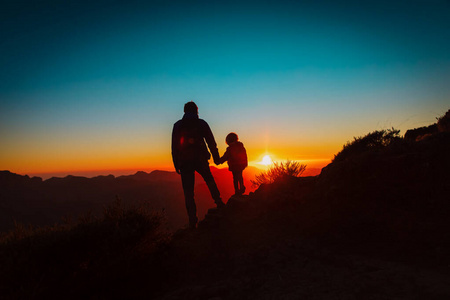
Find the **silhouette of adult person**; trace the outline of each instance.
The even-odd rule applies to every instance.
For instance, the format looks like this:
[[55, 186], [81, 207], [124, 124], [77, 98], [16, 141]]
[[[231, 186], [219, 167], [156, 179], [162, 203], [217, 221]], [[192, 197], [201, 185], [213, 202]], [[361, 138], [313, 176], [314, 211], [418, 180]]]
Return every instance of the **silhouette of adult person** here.
[[[203, 177], [218, 208], [224, 207], [218, 188], [209, 167], [210, 151], [213, 157], [214, 162], [218, 164], [220, 158], [216, 143], [212, 132], [207, 122], [198, 118], [198, 106], [192, 101], [185, 103], [183, 118], [174, 124], [172, 135], [172, 156], [175, 169], [177, 173], [181, 175], [186, 207], [189, 219], [189, 228], [196, 228], [198, 220], [196, 206], [194, 196], [195, 172], [197, 172]], [[205, 140], [209, 148], [208, 151]]]

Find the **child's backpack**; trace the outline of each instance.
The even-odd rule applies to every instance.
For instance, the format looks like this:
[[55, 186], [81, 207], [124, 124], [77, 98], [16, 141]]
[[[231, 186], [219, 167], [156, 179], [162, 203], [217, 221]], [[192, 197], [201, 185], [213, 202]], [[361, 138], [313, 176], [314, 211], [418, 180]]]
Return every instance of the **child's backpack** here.
[[228, 162], [230, 169], [245, 169], [248, 165], [246, 150], [242, 143], [240, 142], [236, 142], [236, 143], [229, 147], [230, 155]]

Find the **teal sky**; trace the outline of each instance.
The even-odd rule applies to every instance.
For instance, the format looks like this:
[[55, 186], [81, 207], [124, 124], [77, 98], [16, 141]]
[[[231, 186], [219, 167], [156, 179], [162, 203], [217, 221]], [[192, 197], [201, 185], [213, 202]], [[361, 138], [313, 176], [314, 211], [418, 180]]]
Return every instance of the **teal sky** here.
[[291, 159], [331, 158], [346, 141], [374, 130], [394, 127], [402, 130], [431, 124], [450, 108], [450, 1], [139, 1], [24, 1], [5, 1], [0, 12], [0, 135], [2, 142], [0, 153], [0, 168], [23, 173], [77, 169], [138, 168], [146, 169], [170, 166], [170, 135], [173, 123], [182, 116], [183, 104], [191, 99], [197, 102], [201, 117], [208, 121], [216, 136], [222, 153], [225, 149], [224, 137], [231, 131], [237, 132], [246, 146], [256, 152], [250, 155], [257, 160], [263, 150]]

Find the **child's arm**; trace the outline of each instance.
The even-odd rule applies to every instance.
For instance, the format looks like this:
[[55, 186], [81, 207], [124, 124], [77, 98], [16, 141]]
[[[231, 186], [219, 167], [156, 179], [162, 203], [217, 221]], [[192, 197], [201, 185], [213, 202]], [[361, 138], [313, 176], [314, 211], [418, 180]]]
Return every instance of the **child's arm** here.
[[220, 163], [218, 164], [223, 164], [225, 162], [229, 159], [229, 153], [228, 149], [227, 149], [223, 156], [220, 158], [218, 162]]

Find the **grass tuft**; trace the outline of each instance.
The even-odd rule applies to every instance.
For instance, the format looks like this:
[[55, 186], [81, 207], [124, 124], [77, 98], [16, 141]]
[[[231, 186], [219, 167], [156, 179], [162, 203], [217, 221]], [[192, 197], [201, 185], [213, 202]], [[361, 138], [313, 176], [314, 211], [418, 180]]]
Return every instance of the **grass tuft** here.
[[268, 170], [261, 173], [255, 176], [255, 179], [251, 181], [254, 186], [259, 186], [263, 184], [269, 184], [275, 181], [284, 177], [298, 177], [304, 172], [306, 168], [306, 164], [301, 164], [296, 161], [287, 160], [286, 162], [274, 162], [272, 166], [270, 166]]

